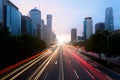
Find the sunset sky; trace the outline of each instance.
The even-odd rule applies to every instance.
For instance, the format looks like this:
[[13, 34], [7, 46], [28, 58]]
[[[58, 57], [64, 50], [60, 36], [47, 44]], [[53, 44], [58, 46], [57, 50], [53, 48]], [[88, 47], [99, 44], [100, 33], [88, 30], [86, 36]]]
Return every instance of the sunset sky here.
[[57, 38], [61, 38], [66, 41], [69, 41], [70, 39], [70, 32], [71, 28], [77, 28], [78, 34], [78, 35], [82, 35], [83, 29], [83, 22], [85, 17], [90, 16], [93, 18], [93, 29], [95, 24], [98, 22], [104, 22], [105, 16], [105, 9], [108, 7], [113, 7], [114, 15], [114, 23], [115, 29], [116, 29], [120, 28], [120, 0], [9, 0], [11, 1], [18, 7], [20, 12], [24, 15], [28, 15], [29, 11], [34, 8], [36, 7], [41, 10], [42, 15], [42, 19], [44, 19], [46, 23], [46, 15], [48, 14], [52, 14], [53, 16], [53, 30], [57, 36]]

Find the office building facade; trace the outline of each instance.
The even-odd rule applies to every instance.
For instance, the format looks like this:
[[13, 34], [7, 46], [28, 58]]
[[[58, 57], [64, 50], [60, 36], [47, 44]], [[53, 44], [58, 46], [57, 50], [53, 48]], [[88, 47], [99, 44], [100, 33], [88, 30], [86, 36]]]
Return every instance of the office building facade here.
[[4, 23], [3, 22], [3, 0], [0, 0], [0, 24]]
[[52, 38], [51, 43], [54, 44], [55, 44], [56, 40], [56, 36], [54, 32], [52, 32]]
[[99, 31], [100, 32], [105, 30], [105, 23], [101, 23], [103, 22], [99, 23], [96, 23], [95, 26], [95, 33]]
[[21, 34], [27, 34], [32, 35], [32, 23], [31, 19], [27, 16], [22, 16], [21, 25], [22, 23], [21, 30]]
[[18, 9], [13, 3], [8, 0], [2, 0], [2, 2], [0, 2], [1, 6], [0, 4], [0, 23], [9, 28], [9, 32], [10, 31], [12, 35], [20, 35], [21, 33], [21, 14]]
[[44, 24], [45, 26], [44, 21], [42, 18], [41, 23], [41, 40], [44, 40]]

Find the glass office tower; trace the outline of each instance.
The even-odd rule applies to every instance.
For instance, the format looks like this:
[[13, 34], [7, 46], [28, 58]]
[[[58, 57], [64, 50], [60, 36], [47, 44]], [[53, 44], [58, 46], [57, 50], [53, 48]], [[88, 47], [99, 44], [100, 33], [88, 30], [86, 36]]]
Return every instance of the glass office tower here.
[[108, 7], [105, 12], [105, 30], [111, 31], [110, 32], [114, 30], [114, 26], [113, 15], [113, 11], [112, 7]]
[[0, 23], [1, 23], [5, 26], [9, 28], [9, 32], [10, 31], [12, 35], [20, 35], [21, 33], [21, 14], [18, 9], [13, 3], [8, 0], [0, 0]]
[[8, 1], [6, 5], [6, 21], [7, 27], [9, 27], [10, 32], [14, 35], [20, 35], [21, 33], [21, 14], [18, 10], [18, 9], [14, 4], [9, 1]]
[[3, 0], [0, 0], [0, 24], [3, 23]]
[[37, 36], [35, 37], [40, 38], [42, 37], [39, 35], [41, 35], [40, 31], [41, 27], [41, 11], [36, 8], [32, 9], [31, 9], [29, 13], [30, 19], [31, 17], [33, 27], [32, 32], [33, 32], [33, 36]]

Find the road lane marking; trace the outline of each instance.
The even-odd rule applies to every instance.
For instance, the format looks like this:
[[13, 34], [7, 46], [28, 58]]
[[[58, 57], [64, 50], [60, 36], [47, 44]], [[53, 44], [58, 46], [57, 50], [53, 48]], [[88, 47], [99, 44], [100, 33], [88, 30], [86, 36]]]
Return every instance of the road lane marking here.
[[55, 61], [55, 64], [57, 64], [57, 61]]
[[63, 54], [62, 56], [63, 52], [61, 48], [61, 50], [60, 54], [61, 52], [60, 57], [60, 61], [59, 74], [59, 80], [64, 80], [64, 76], [63, 63]]
[[78, 79], [79, 79], [79, 77], [75, 69], [73, 69], [74, 72]]
[[90, 76], [93, 80], [97, 80], [93, 77], [95, 76], [92, 76], [92, 75], [88, 70], [84, 68], [84, 69]]
[[44, 66], [49, 59], [52, 55], [50, 55], [38, 68], [32, 73], [34, 74], [31, 74], [30, 78], [29, 76], [27, 80], [32, 80], [33, 77], [39, 72], [42, 67], [44, 67]]
[[46, 80], [48, 73], [46, 73], [44, 80]]
[[50, 56], [49, 57], [47, 61], [46, 59], [47, 63], [45, 62], [46, 63], [44, 67], [39, 71], [41, 72], [37, 72], [39, 73], [35, 76], [34, 80], [38, 80], [41, 75], [46, 68], [47, 66], [50, 62], [55, 54], [57, 53], [58, 49], [55, 50], [57, 51], [53, 52], [55, 53]]
[[40, 58], [41, 59], [47, 55], [46, 52], [45, 53], [37, 57], [26, 64], [18, 68], [6, 75], [0, 79], [1, 80], [3, 80], [9, 77], [14, 74], [20, 70], [24, 68], [30, 64], [34, 62], [38, 59]]
[[108, 80], [114, 80], [112, 79], [108, 76], [106, 74], [106, 78], [108, 78]]

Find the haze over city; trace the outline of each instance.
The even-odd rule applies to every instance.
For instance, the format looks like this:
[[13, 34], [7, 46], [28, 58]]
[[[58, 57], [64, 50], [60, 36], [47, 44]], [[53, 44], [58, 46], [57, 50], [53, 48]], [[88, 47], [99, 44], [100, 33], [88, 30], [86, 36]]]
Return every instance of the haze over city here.
[[[70, 29], [73, 28], [77, 28], [78, 32], [78, 35], [82, 35], [83, 29], [83, 22], [85, 17], [90, 16], [91, 16], [93, 20], [93, 24], [95, 24], [98, 22], [104, 22], [105, 18], [105, 9], [108, 7], [112, 7], [113, 9], [114, 19], [114, 23], [115, 29], [116, 29], [120, 28], [120, 15], [119, 0], [87, 0], [18, 0], [11, 0], [12, 2], [18, 6], [20, 11], [25, 15], [28, 15], [29, 11], [35, 7], [36, 7], [41, 10], [42, 14], [42, 19], [46, 20], [46, 14], [48, 14], [48, 13], [53, 15], [53, 30], [56, 34], [58, 39], [59, 38], [63, 38], [65, 41], [69, 41], [70, 39]], [[94, 25], [93, 26], [94, 29]]]

